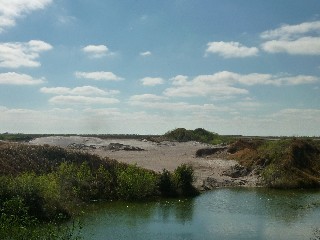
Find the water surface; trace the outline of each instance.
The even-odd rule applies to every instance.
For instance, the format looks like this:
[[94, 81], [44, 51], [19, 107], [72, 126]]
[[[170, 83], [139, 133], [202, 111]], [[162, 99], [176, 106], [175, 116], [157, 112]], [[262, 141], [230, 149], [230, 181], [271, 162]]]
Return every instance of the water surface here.
[[85, 239], [101, 240], [106, 239], [164, 239], [168, 240], [173, 239], [275, 239], [315, 239], [316, 235], [320, 236], [320, 231], [316, 230], [320, 228], [320, 191], [285, 191], [262, 189], [218, 189], [203, 194], [193, 199], [174, 199], [140, 203], [114, 202], [96, 206], [86, 212], [81, 220], [84, 226], [82, 231]]

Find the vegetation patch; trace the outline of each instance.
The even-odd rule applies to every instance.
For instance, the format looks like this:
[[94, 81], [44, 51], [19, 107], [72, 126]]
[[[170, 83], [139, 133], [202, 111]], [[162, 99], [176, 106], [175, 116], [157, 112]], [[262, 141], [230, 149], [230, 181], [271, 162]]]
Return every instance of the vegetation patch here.
[[163, 137], [164, 139], [176, 141], [180, 142], [195, 141], [211, 144], [219, 144], [223, 143], [227, 141], [227, 138], [219, 135], [219, 134], [208, 131], [202, 128], [198, 128], [194, 130], [187, 130], [184, 128], [178, 128], [164, 134]]
[[[93, 201], [118, 200], [140, 200], [153, 197], [168, 196], [190, 196], [196, 193], [192, 185], [193, 177], [193, 169], [189, 166], [184, 165], [177, 168], [174, 172], [167, 175], [169, 182], [166, 183], [165, 175], [131, 165], [117, 162], [108, 158], [103, 158], [83, 152], [46, 145], [42, 146], [36, 146], [24, 144], [0, 142], [0, 236], [4, 239], [73, 239], [74, 235], [67, 234], [68, 228], [61, 232], [59, 222], [67, 220], [79, 213], [81, 206], [88, 204]], [[41, 224], [47, 224], [47, 228], [57, 232], [56, 238], [39, 237]], [[71, 238], [65, 237], [64, 232]], [[11, 233], [9, 230], [12, 225]], [[20, 237], [25, 235], [27, 238]]]
[[295, 138], [291, 139], [270, 141], [264, 140], [240, 140], [231, 145], [228, 152], [232, 153], [231, 158], [234, 158], [238, 160], [240, 164], [251, 170], [255, 169], [260, 172], [261, 175], [266, 186], [276, 188], [309, 188], [320, 187], [320, 145], [319, 141], [299, 138]]

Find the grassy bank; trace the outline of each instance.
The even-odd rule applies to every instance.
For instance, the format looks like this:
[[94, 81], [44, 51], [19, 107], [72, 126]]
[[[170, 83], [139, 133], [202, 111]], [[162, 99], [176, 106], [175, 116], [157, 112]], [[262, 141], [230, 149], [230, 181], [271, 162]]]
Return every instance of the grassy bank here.
[[254, 169], [260, 173], [266, 186], [276, 188], [316, 188], [320, 187], [320, 141], [300, 138], [292, 138], [294, 139], [277, 140], [273, 141], [259, 140], [240, 140], [236, 142], [228, 149], [231, 154], [231, 158], [237, 159], [241, 165], [245, 166], [250, 170]]
[[[82, 206], [93, 201], [124, 200], [137, 200], [165, 196], [189, 196], [197, 193], [192, 186], [193, 176], [193, 169], [186, 165], [179, 166], [173, 173], [164, 170], [163, 173], [157, 173], [134, 166], [125, 164], [106, 158], [102, 159], [95, 155], [91, 155], [84, 152], [73, 151], [47, 145], [41, 146], [35, 146], [23, 144], [0, 142], [0, 149], [0, 235], [9, 234], [8, 227], [13, 226], [13, 230], [18, 231], [17, 236], [21, 233], [21, 229], [29, 230], [30, 239], [33, 239], [31, 233], [35, 231], [35, 236], [38, 234], [36, 230], [40, 223], [49, 223], [53, 226], [62, 221], [67, 220], [78, 214]], [[72, 239], [59, 236], [49, 239]], [[11, 236], [7, 239], [20, 239], [19, 237]]]

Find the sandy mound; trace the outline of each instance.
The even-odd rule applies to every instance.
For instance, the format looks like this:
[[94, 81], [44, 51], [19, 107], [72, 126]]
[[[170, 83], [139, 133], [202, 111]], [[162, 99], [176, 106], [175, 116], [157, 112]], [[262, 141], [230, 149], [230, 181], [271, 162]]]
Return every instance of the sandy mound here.
[[201, 190], [208, 190], [216, 187], [239, 186], [256, 186], [258, 181], [256, 175], [243, 175], [237, 176], [234, 172], [241, 168], [237, 162], [233, 160], [229, 160], [218, 158], [213, 155], [204, 157], [196, 157], [196, 152], [200, 149], [213, 147], [209, 145], [197, 142], [173, 142], [165, 141], [158, 143], [145, 140], [121, 139], [104, 139], [89, 137], [71, 136], [67, 137], [57, 136], [45, 137], [34, 139], [29, 143], [39, 145], [46, 144], [69, 148], [74, 148], [96, 154], [102, 157], [108, 157], [123, 162], [131, 164], [137, 164], [138, 166], [160, 172], [164, 169], [172, 171], [180, 165], [185, 163], [190, 164], [194, 167], [196, 179], [195, 186]]

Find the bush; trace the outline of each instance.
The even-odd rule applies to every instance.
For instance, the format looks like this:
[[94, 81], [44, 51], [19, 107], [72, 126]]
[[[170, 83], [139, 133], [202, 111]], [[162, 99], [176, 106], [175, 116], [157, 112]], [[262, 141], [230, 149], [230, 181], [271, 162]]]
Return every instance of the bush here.
[[178, 191], [179, 195], [190, 196], [196, 195], [197, 194], [197, 190], [194, 188], [192, 184], [194, 180], [194, 172], [192, 166], [186, 164], [182, 164], [174, 171], [174, 175], [173, 176], [177, 191]]
[[0, 235], [2, 240], [37, 240], [35, 239], [65, 240], [80, 239], [80, 234], [81, 226], [74, 225], [71, 227], [64, 227], [52, 223], [44, 225], [39, 223], [38, 219], [29, 215], [29, 210], [26, 204], [22, 198], [18, 197], [15, 197], [6, 201], [1, 204], [0, 213]]
[[140, 168], [134, 165], [130, 165], [125, 168], [118, 169], [117, 180], [117, 194], [120, 199], [129, 200], [136, 200], [145, 198], [154, 195], [157, 191], [157, 178], [155, 174]]
[[225, 140], [224, 139], [216, 133], [210, 132], [204, 129], [200, 128], [198, 128], [194, 130], [187, 130], [184, 128], [178, 128], [176, 129], [168, 132], [163, 136], [166, 138], [170, 140], [174, 140], [180, 142], [193, 141], [197, 141], [205, 143], [213, 144], [217, 144], [221, 143]]

